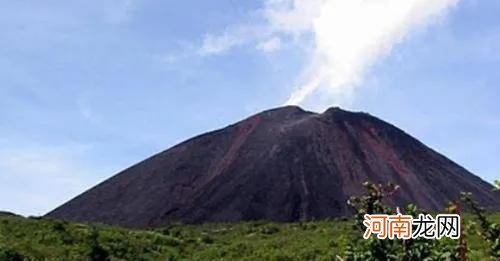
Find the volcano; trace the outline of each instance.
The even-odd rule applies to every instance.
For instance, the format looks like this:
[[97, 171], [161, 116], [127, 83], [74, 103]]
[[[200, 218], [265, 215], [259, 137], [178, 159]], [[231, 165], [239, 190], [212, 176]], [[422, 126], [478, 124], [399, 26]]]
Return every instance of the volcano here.
[[360, 195], [363, 191], [362, 184], [365, 180], [377, 183], [393, 182], [402, 188], [391, 199], [391, 204], [402, 206], [411, 202], [428, 211], [442, 210], [449, 201], [456, 200], [462, 191], [471, 192], [481, 204], [498, 209], [500, 204], [497, 194], [493, 194], [491, 185], [394, 126], [366, 113], [345, 111], [339, 108], [331, 108], [322, 113], [309, 112], [295, 106], [288, 106], [262, 112], [230, 126], [192, 138], [145, 160], [123, 171], [73, 199], [49, 213], [49, 217], [82, 222], [96, 222], [121, 226], [146, 228], [157, 227], [176, 221], [191, 223], [244, 221], [255, 220], [290, 221], [320, 219], [346, 216], [350, 213], [345, 201], [352, 195]]

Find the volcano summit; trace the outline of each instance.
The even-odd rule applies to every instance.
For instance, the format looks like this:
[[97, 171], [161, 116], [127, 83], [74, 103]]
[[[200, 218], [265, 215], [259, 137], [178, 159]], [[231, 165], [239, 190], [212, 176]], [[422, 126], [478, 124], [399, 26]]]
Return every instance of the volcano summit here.
[[402, 206], [411, 201], [426, 210], [441, 210], [448, 202], [456, 199], [461, 191], [471, 192], [480, 203], [488, 207], [499, 208], [498, 194], [493, 194], [491, 185], [394, 126], [366, 113], [351, 112], [336, 108], [331, 108], [321, 114], [305, 111], [293, 105], [262, 112], [225, 128], [197, 136], [149, 158], [123, 171], [59, 207], [47, 215], [51, 217], [83, 222], [99, 222], [130, 227], [158, 227], [173, 221], [194, 222], [217, 222], [259, 220], [290, 221], [337, 217], [350, 215], [345, 201], [352, 195], [359, 195], [362, 191], [362, 183], [367, 180], [378, 183], [390, 181], [401, 186], [401, 190], [393, 196], [391, 204]]

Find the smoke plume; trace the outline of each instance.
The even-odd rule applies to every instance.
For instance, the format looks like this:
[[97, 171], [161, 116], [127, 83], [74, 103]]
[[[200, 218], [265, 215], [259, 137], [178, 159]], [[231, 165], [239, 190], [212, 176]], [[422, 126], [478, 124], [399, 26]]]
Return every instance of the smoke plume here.
[[310, 65], [305, 69], [303, 81], [290, 96], [285, 104], [294, 105], [303, 103], [309, 96], [318, 94], [322, 97], [327, 97], [332, 101], [338, 101], [351, 95], [356, 86], [359, 86], [367, 70], [380, 58], [389, 54], [394, 45], [402, 41], [411, 30], [427, 24], [434, 19], [456, 4], [457, 0], [327, 0], [323, 1], [303, 0], [270, 0], [268, 4], [268, 19], [275, 27], [276, 31], [288, 31], [293, 33], [294, 28], [303, 32], [308, 31], [313, 33], [315, 44]]

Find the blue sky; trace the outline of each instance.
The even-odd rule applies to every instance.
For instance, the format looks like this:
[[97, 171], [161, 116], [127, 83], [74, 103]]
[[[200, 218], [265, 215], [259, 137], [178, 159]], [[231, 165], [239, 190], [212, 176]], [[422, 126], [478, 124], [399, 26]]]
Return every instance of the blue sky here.
[[[293, 31], [303, 25], [300, 20], [291, 30], [282, 25], [279, 30], [272, 26], [266, 13], [269, 3], [289, 0], [243, 1], [226, 0], [210, 1], [117, 1], [12, 1], [3, 1], [0, 16], [0, 208], [27, 215], [41, 215], [117, 172], [149, 156], [197, 134], [222, 127], [262, 110], [283, 105], [307, 74], [315, 48], [314, 32], [306, 28], [299, 32]], [[486, 180], [491, 181], [500, 177], [500, 86], [500, 2], [487, 0], [461, 0], [421, 26], [407, 28], [406, 33], [364, 70], [362, 78], [347, 95], [334, 93], [324, 96], [318, 91], [300, 105], [308, 109], [321, 111], [328, 106], [340, 105], [348, 109], [366, 111], [396, 125]]]

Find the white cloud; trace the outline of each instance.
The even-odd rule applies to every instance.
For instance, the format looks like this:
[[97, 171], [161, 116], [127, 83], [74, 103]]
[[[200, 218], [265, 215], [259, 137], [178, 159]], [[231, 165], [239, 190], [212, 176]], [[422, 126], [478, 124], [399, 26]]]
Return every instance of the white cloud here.
[[305, 32], [310, 31], [313, 27], [314, 17], [320, 15], [322, 7], [326, 1], [324, 0], [267, 0], [264, 5], [263, 13], [270, 26], [275, 33], [288, 33], [297, 36]]
[[[310, 62], [304, 69], [300, 83], [291, 94], [285, 104], [302, 104], [310, 97], [320, 97], [326, 106], [347, 101], [353, 95], [355, 88], [361, 84], [365, 74], [376, 61], [389, 54], [394, 46], [404, 40], [408, 33], [427, 24], [435, 18], [439, 17], [458, 2], [458, 0], [299, 0], [266, 0], [262, 9], [257, 11], [259, 18], [265, 20], [265, 26], [259, 27], [252, 27], [247, 24], [236, 26], [236, 30], [227, 30], [221, 35], [208, 34], [205, 38], [200, 53], [205, 54], [219, 54], [235, 46], [246, 44], [254, 44], [257, 50], [266, 52], [275, 49], [284, 44], [283, 39], [291, 39], [298, 42], [303, 35], [312, 35], [314, 42], [314, 50], [309, 58]], [[241, 28], [253, 28], [252, 33], [247, 33]]]
[[83, 155], [87, 153], [90, 147], [86, 145], [78, 145], [56, 146], [37, 144], [29, 144], [24, 142], [0, 141], [1, 145], [0, 152], [0, 209], [26, 215], [42, 215], [87, 189], [93, 184], [91, 178], [98, 174], [103, 174], [90, 169], [81, 162]]
[[281, 42], [280, 38], [276, 37], [274, 37], [258, 44], [256, 47], [256, 49], [267, 53], [274, 52], [280, 49], [281, 47]]
[[206, 35], [203, 41], [202, 47], [200, 49], [200, 55], [209, 55], [221, 53], [225, 51], [242, 42], [238, 37], [232, 34], [226, 33], [220, 36]]
[[253, 41], [259, 37], [259, 35], [265, 35], [264, 28], [242, 24], [237, 26], [228, 28], [221, 34], [206, 34], [203, 39], [202, 45], [199, 49], [198, 53], [203, 56], [210, 55], [220, 54], [236, 46], [248, 43], [248, 42]]
[[[247, 44], [254, 45], [257, 50], [264, 52], [276, 51], [282, 46], [280, 35], [292, 35], [296, 37], [311, 28], [312, 22], [308, 20], [310, 16], [315, 15], [318, 11], [317, 5], [324, 0], [299, 0], [295, 2], [291, 0], [268, 0], [264, 2], [264, 7], [252, 13], [252, 23], [243, 23], [227, 28], [221, 33], [209, 33], [204, 36], [198, 54], [204, 56], [221, 54], [229, 50], [234, 47]], [[256, 20], [264, 20], [264, 24], [257, 23]], [[287, 8], [294, 5], [297, 8], [291, 9]]]

